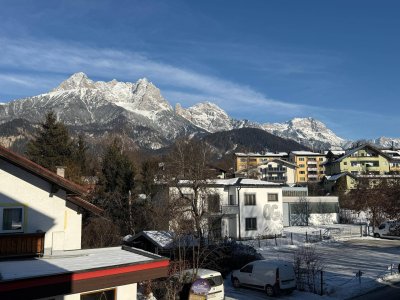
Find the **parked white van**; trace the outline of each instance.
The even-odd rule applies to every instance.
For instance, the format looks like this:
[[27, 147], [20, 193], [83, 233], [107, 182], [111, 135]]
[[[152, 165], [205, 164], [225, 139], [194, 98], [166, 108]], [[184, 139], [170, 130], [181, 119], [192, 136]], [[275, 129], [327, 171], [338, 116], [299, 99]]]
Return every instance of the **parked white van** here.
[[265, 290], [268, 296], [273, 296], [279, 294], [281, 291], [289, 293], [296, 289], [296, 279], [293, 265], [280, 261], [258, 260], [260, 261], [254, 261], [246, 265], [239, 270], [232, 271], [231, 280], [234, 287], [244, 286], [257, 289]]
[[374, 228], [374, 237], [380, 238], [379, 237], [387, 238], [400, 239], [400, 221], [386, 221], [381, 224], [380, 224], [378, 228]]
[[210, 289], [207, 294], [207, 299], [220, 300], [224, 300], [224, 291], [223, 278], [220, 272], [207, 269], [199, 268], [197, 269], [188, 269], [181, 272], [180, 274], [174, 275], [174, 277], [178, 276], [187, 286], [183, 287], [185, 289], [189, 288], [187, 291], [183, 291], [182, 296], [183, 294], [182, 300], [189, 296], [189, 292], [190, 288], [191, 284], [198, 279], [205, 279], [209, 283]]

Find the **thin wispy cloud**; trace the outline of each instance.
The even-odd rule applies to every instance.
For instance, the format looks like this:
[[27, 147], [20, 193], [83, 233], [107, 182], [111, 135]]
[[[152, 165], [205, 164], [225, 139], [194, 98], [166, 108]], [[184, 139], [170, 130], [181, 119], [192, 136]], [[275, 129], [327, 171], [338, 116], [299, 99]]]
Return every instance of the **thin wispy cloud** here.
[[[108, 49], [96, 49], [76, 44], [72, 45], [56, 42], [12, 41], [2, 39], [0, 43], [0, 52], [4, 55], [0, 56], [0, 68], [19, 71], [24, 70], [31, 72], [49, 73], [42, 76], [49, 77], [53, 74], [61, 75], [60, 73], [70, 74], [82, 70], [87, 72], [89, 76], [110, 79], [114, 78], [133, 81], [141, 77], [147, 77], [158, 85], [173, 87], [177, 96], [182, 89], [191, 91], [185, 93], [185, 98], [197, 97], [200, 92], [205, 99], [216, 98], [221, 106], [240, 105], [252, 105], [283, 110], [289, 115], [305, 108], [304, 106], [269, 98], [247, 86], [243, 86], [229, 81], [151, 60], [143, 54], [133, 52]], [[17, 74], [13, 74], [14, 82], [20, 81], [21, 85], [31, 84]], [[170, 99], [175, 101], [186, 99]]]
[[[114, 79], [126, 81], [135, 81], [142, 77], [147, 77], [161, 88], [163, 95], [171, 102], [175, 103], [179, 102], [185, 107], [192, 105], [200, 101], [212, 101], [231, 114], [235, 114], [242, 118], [244, 114], [258, 112], [258, 116], [262, 118], [261, 122], [269, 121], [273, 115], [285, 118], [308, 116], [324, 116], [327, 112], [351, 114], [366, 115], [361, 111], [351, 112], [345, 110], [299, 104], [284, 101], [268, 97], [250, 87], [216, 77], [152, 60], [144, 54], [128, 51], [87, 47], [80, 44], [69, 44], [56, 41], [36, 41], [0, 39], [0, 80], [2, 89], [6, 89], [7, 83], [24, 87], [36, 86], [40, 85], [45, 92], [54, 87], [62, 80], [73, 73], [80, 71], [86, 72], [88, 76], [96, 79], [109, 80]], [[20, 75], [26, 73], [35, 74], [34, 76]], [[8, 70], [2, 73], [1, 70]]]

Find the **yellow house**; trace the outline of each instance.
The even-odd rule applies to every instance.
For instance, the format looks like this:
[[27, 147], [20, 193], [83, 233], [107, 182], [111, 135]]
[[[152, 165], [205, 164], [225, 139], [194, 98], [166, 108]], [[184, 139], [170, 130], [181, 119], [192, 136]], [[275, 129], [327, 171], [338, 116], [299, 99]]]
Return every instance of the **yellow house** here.
[[340, 185], [344, 190], [353, 189], [356, 185], [357, 181], [361, 178], [365, 178], [372, 181], [381, 179], [382, 178], [394, 178], [400, 169], [400, 160], [397, 160], [386, 153], [368, 144], [364, 144], [348, 151], [343, 155], [339, 157], [328, 159], [325, 164], [325, 171], [326, 175], [324, 179], [324, 186], [326, 191], [333, 192], [339, 188]]
[[325, 166], [325, 171], [326, 175], [333, 175], [342, 173], [347, 172], [353, 175], [382, 175], [389, 174], [390, 170], [390, 163], [391, 159], [389, 156], [378, 149], [368, 144], [365, 144], [348, 151], [342, 156], [338, 158], [328, 161], [324, 164]]
[[326, 160], [326, 155], [321, 153], [317, 153], [308, 151], [292, 151], [289, 155], [289, 161], [293, 163], [297, 166], [296, 171], [296, 183], [318, 182], [323, 178], [325, 174], [324, 169], [324, 163]]

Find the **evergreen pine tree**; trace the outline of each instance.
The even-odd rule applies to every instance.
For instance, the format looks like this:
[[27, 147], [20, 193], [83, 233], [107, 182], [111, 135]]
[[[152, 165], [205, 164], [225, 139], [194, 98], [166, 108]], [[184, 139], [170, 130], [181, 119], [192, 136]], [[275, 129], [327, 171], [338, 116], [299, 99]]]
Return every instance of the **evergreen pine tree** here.
[[62, 122], [58, 122], [54, 112], [50, 112], [46, 115], [45, 119], [37, 133], [36, 139], [32, 140], [28, 143], [26, 153], [29, 159], [42, 166], [50, 170], [55, 171], [57, 166], [66, 166], [71, 158], [72, 152], [72, 141], [66, 127]]
[[101, 173], [99, 177], [99, 183], [94, 198], [95, 202], [100, 206], [105, 209], [109, 216], [118, 226], [122, 234], [133, 233], [134, 229], [133, 210], [133, 199], [134, 177], [135, 173], [133, 165], [128, 156], [123, 153], [121, 143], [119, 140], [115, 139], [106, 150], [102, 162]]

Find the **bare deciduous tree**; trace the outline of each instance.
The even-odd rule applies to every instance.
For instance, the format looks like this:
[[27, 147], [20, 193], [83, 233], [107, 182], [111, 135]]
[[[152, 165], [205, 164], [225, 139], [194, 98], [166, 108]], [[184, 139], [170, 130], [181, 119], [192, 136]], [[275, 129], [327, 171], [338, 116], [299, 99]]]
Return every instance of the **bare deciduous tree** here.
[[210, 188], [211, 179], [213, 174], [209, 166], [211, 158], [211, 150], [208, 145], [200, 141], [183, 139], [178, 141], [168, 157], [166, 167], [170, 186], [173, 187], [171, 194], [170, 201], [172, 205], [176, 210], [175, 217], [180, 217], [179, 224], [193, 223], [193, 227], [196, 235], [203, 239], [205, 235], [205, 226], [207, 226], [208, 206], [207, 203], [208, 196], [213, 193]]
[[317, 252], [315, 246], [302, 246], [295, 252], [294, 257], [294, 266], [295, 272], [297, 279], [297, 285], [300, 290], [307, 290], [315, 293], [318, 287], [318, 282], [319, 276], [321, 272], [324, 268], [321, 255]]
[[291, 214], [292, 224], [295, 225], [303, 225], [307, 226], [309, 225], [309, 221], [311, 210], [310, 203], [308, 198], [303, 196], [300, 196], [295, 204], [292, 205], [291, 210]]

